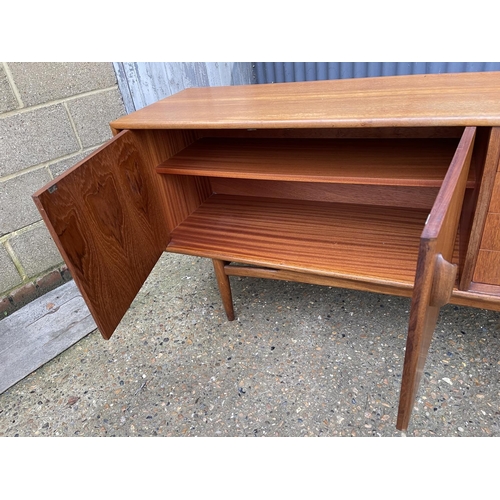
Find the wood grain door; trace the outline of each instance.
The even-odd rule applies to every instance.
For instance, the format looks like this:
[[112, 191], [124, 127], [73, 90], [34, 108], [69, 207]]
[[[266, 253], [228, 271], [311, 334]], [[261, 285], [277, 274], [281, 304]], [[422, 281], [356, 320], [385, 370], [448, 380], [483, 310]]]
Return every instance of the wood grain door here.
[[169, 238], [165, 217], [164, 187], [154, 169], [158, 160], [150, 145], [138, 132], [125, 130], [119, 133], [103, 147], [34, 194], [33, 198], [90, 310], [103, 337], [109, 339], [167, 245]]
[[456, 280], [457, 266], [451, 263], [471, 159], [476, 131], [475, 127], [467, 127], [464, 132], [421, 236], [414, 288], [412, 299], [400, 397], [397, 428], [401, 430], [407, 429], [431, 340], [436, 326], [440, 308], [449, 302]]

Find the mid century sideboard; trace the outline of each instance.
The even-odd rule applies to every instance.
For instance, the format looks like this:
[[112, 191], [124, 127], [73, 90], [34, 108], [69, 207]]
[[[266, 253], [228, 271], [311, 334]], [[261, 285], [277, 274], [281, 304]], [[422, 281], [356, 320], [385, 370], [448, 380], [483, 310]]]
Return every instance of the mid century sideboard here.
[[110, 123], [115, 136], [108, 143], [34, 194], [34, 199], [104, 338], [109, 339], [163, 251], [211, 258], [228, 320], [234, 319], [229, 276], [244, 276], [296, 281], [411, 297], [411, 308], [396, 428], [406, 431], [440, 308], [448, 303], [500, 311], [500, 72], [404, 76], [295, 83], [188, 89]]

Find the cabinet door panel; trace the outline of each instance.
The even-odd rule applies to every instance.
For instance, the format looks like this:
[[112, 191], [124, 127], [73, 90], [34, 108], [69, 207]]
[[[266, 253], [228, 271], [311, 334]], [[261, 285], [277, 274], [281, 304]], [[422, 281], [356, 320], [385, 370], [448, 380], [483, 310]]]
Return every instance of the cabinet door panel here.
[[476, 129], [471, 126], [465, 130], [421, 236], [414, 288], [412, 299], [401, 389], [397, 428], [401, 430], [407, 429], [426, 358], [441, 306], [449, 302], [455, 281], [457, 266], [451, 263], [471, 159]]
[[163, 186], [154, 169], [153, 157], [134, 131], [122, 131], [103, 147], [34, 194], [33, 198], [92, 314], [104, 339], [110, 337], [167, 245], [169, 237], [165, 223]]

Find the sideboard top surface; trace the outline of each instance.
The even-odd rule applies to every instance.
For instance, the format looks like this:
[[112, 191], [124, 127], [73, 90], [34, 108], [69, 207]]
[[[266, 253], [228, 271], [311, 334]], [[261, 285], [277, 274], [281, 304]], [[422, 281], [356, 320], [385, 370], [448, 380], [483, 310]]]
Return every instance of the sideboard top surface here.
[[112, 122], [111, 126], [116, 130], [131, 129], [209, 129], [266, 128], [403, 127], [454, 126], [500, 126], [500, 71], [477, 73], [432, 74], [272, 84], [189, 88]]

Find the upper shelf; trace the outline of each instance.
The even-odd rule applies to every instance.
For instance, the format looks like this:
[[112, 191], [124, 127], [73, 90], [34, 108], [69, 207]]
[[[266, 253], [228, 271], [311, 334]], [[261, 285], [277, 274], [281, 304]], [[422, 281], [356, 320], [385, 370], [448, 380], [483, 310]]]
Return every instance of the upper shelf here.
[[[164, 174], [190, 175], [216, 177], [330, 183], [399, 186], [440, 187], [456, 149], [458, 141], [454, 139], [367, 139], [363, 140], [343, 139], [258, 139], [204, 138], [194, 143], [158, 166], [157, 171]], [[468, 179], [472, 186], [473, 179]]]

